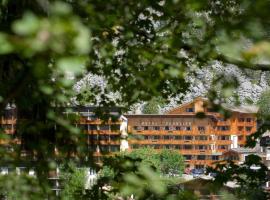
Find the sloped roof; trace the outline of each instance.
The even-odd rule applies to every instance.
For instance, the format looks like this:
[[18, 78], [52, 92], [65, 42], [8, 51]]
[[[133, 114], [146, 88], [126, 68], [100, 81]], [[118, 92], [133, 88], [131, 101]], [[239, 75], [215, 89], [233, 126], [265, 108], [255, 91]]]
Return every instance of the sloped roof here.
[[247, 105], [235, 106], [226, 104], [222, 104], [222, 107], [227, 110], [234, 112], [245, 113], [257, 113], [258, 111], [258, 107], [254, 105]]
[[233, 151], [239, 153], [256, 153], [257, 152], [256, 149], [246, 148], [241, 147], [237, 148], [233, 148], [228, 151]]
[[171, 109], [164, 113], [164, 114], [168, 114], [174, 111], [186, 106], [195, 102], [199, 100], [206, 102], [208, 102], [208, 99], [204, 97], [199, 96], [195, 98], [191, 101], [186, 103], [184, 103], [176, 107]]
[[[226, 104], [221, 104], [222, 107], [226, 110], [228, 110], [232, 112], [247, 113], [257, 113], [259, 109], [258, 106], [254, 105], [243, 105], [237, 106]], [[199, 100], [204, 101], [202, 102], [207, 102], [209, 101], [208, 98], [203, 97], [199, 96], [200, 97], [196, 97], [193, 101], [185, 103], [181, 105], [171, 109], [164, 114], [167, 114], [171, 112], [176, 110], [193, 103]]]

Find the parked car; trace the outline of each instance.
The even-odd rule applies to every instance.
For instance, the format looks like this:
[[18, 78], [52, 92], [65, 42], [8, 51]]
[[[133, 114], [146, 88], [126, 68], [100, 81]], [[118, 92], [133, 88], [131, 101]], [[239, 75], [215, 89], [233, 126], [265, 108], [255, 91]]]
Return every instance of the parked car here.
[[214, 178], [217, 176], [217, 173], [211, 172], [210, 171], [209, 176], [210, 176]]
[[191, 170], [191, 174], [192, 174], [194, 178], [196, 178], [204, 174], [204, 169], [202, 168], [198, 168], [200, 169], [193, 169]]

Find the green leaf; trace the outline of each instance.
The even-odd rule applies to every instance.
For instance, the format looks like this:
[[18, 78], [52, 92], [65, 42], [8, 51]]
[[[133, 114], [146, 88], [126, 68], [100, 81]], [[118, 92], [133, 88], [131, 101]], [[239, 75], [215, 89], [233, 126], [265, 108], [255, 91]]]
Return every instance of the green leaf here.
[[90, 35], [90, 31], [86, 28], [81, 26], [78, 31], [79, 31], [78, 35], [74, 38], [74, 45], [78, 53], [82, 54], [86, 54], [89, 53], [91, 45]]
[[56, 2], [55, 2], [52, 4], [51, 9], [52, 13], [59, 15], [66, 15], [71, 13], [72, 9], [70, 5], [66, 3], [58, 1]]
[[6, 35], [2, 33], [0, 33], [0, 45], [1, 43], [0, 48], [0, 54], [6, 54], [10, 53], [14, 50], [13, 46], [7, 39], [7, 35]]
[[15, 33], [21, 35], [30, 35], [35, 33], [39, 30], [40, 26], [40, 20], [32, 13], [28, 12], [24, 14], [22, 19], [14, 22], [12, 28]]
[[84, 69], [85, 65], [86, 59], [82, 57], [63, 57], [65, 58], [60, 58], [57, 62], [57, 66], [59, 70], [63, 73], [70, 73], [76, 75], [78, 75], [82, 73]]
[[41, 91], [45, 94], [49, 95], [53, 93], [53, 88], [47, 85], [41, 85], [40, 88]]

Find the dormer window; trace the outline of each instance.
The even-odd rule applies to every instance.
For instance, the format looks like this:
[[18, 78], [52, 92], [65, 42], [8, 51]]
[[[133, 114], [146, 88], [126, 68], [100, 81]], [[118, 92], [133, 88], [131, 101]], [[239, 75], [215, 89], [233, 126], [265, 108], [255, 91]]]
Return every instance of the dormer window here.
[[251, 118], [246, 118], [246, 122], [252, 122], [254, 120]]
[[245, 122], [245, 119], [243, 118], [239, 118], [238, 121], [241, 122]]
[[201, 131], [205, 131], [205, 127], [203, 126], [198, 126], [198, 130]]

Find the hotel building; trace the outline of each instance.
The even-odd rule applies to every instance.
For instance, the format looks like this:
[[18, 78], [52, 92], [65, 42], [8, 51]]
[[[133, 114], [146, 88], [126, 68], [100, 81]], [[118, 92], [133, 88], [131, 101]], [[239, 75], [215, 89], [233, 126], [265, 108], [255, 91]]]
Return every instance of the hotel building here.
[[[176, 150], [185, 157], [186, 164], [193, 168], [199, 168], [211, 165], [223, 158], [222, 157], [222, 153], [232, 148], [243, 147], [246, 140], [246, 136], [256, 131], [256, 122], [255, 113], [257, 112], [256, 108], [252, 106], [246, 107], [238, 107], [224, 106], [224, 108], [231, 112], [230, 118], [226, 119], [218, 112], [214, 112], [208, 104], [207, 100], [203, 98], [197, 98], [193, 101], [171, 110], [167, 113], [158, 115], [154, 114], [125, 115], [128, 119], [129, 132], [134, 136], [129, 141], [130, 150], [145, 147], [151, 147], [158, 150], [161, 149], [172, 149]], [[196, 114], [204, 112], [205, 116], [204, 118], [198, 118]]]
[[[134, 149], [145, 147], [151, 147], [157, 150], [164, 149], [172, 149], [176, 150], [185, 157], [186, 164], [192, 167], [199, 168], [214, 164], [222, 158], [222, 153], [232, 148], [243, 147], [245, 143], [246, 136], [256, 131], [256, 120], [255, 113], [258, 111], [253, 106], [245, 107], [238, 107], [224, 106], [224, 108], [231, 112], [231, 118], [225, 119], [219, 112], [214, 112], [208, 104], [207, 100], [203, 98], [196, 98], [195, 100], [171, 110], [164, 114], [156, 114], [124, 115], [127, 120], [127, 128], [129, 133], [128, 142], [128, 150], [132, 151]], [[89, 153], [93, 154], [97, 158], [108, 153], [119, 152], [124, 138], [120, 137], [121, 127], [123, 124], [119, 119], [119, 109], [115, 108], [106, 111], [106, 113], [114, 117], [105, 122], [99, 119], [95, 115], [96, 107], [74, 107], [62, 113], [67, 116], [75, 113], [79, 117], [75, 125], [83, 130]], [[0, 125], [6, 134], [10, 134], [14, 139], [16, 134], [16, 108], [7, 108], [4, 112], [1, 118]], [[201, 112], [205, 113], [205, 118], [198, 118], [197, 114]], [[1, 144], [9, 145], [1, 140]], [[16, 144], [21, 144], [18, 140]]]

